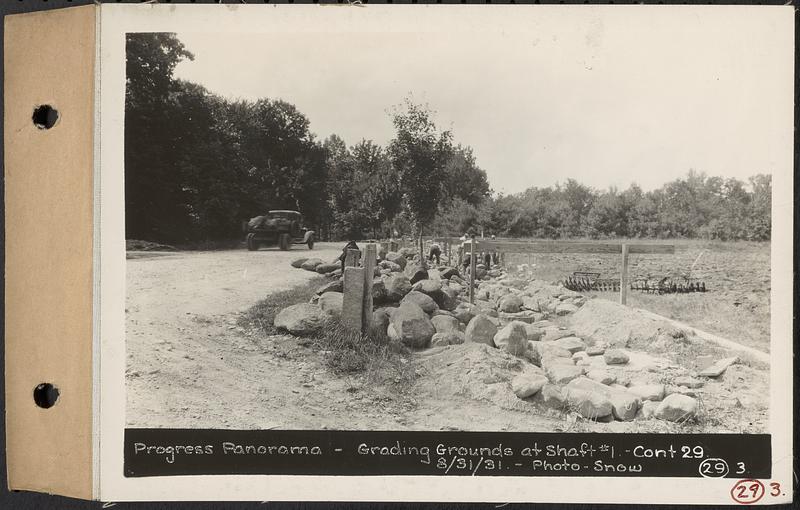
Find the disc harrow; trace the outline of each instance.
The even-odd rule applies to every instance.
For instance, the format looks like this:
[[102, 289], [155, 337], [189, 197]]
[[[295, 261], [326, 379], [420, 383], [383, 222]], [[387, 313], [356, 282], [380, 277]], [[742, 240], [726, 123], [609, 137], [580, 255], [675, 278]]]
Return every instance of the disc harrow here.
[[664, 277], [660, 278], [651, 278], [639, 279], [631, 283], [631, 290], [638, 290], [645, 293], [659, 294], [687, 293], [706, 292], [707, 290], [705, 282], [695, 278], [679, 278]]
[[565, 288], [575, 291], [589, 291], [612, 292], [618, 292], [620, 287], [620, 283], [618, 279], [604, 278], [600, 278], [601, 273], [577, 271], [565, 278], [562, 282]]

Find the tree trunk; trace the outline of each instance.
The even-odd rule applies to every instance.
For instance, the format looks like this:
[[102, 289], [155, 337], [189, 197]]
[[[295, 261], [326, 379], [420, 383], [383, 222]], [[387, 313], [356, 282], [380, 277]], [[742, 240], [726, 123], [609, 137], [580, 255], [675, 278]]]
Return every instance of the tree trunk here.
[[423, 234], [423, 228], [420, 224], [419, 229], [419, 246], [420, 260], [421, 266], [423, 270], [427, 270], [426, 258], [424, 253]]

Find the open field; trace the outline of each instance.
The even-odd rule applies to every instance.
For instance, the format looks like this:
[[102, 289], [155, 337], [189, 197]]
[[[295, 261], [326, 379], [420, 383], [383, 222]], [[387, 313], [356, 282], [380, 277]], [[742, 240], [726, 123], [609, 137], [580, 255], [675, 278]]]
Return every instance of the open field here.
[[[690, 275], [705, 281], [708, 292], [704, 293], [656, 295], [633, 291], [628, 291], [628, 305], [650, 311], [768, 353], [770, 340], [770, 243], [681, 241], [654, 241], [644, 240], [631, 242], [675, 244], [675, 255], [629, 255], [629, 278]], [[555, 282], [561, 280], [575, 271], [593, 271], [602, 273], [601, 278], [620, 278], [620, 256], [601, 254], [506, 254], [506, 265], [510, 268], [527, 263], [534, 277]], [[587, 292], [586, 296], [594, 296], [618, 301], [618, 292]]]

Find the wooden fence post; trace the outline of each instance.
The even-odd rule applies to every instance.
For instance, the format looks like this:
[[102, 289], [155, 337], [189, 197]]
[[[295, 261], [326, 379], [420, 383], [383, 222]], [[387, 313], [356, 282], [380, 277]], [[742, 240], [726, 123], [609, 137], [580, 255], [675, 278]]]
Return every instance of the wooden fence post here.
[[356, 249], [348, 249], [345, 260], [345, 267], [358, 267], [360, 260], [360, 251]]
[[471, 240], [470, 249], [470, 284], [469, 295], [470, 303], [474, 304], [475, 281], [476, 277], [476, 245], [474, 235]]
[[376, 262], [377, 252], [375, 244], [367, 244], [364, 251], [363, 266], [364, 275], [363, 284], [362, 312], [361, 315], [361, 329], [362, 333], [367, 334], [371, 328], [372, 322], [373, 300], [372, 291]]
[[343, 289], [342, 325], [350, 329], [360, 331], [362, 327], [363, 306], [364, 296], [364, 283], [365, 277], [363, 268], [350, 266], [345, 268], [344, 274]]
[[623, 242], [622, 247], [622, 263], [620, 277], [620, 304], [626, 305], [627, 301], [627, 286], [628, 277], [627, 279], [628, 261], [628, 245]]

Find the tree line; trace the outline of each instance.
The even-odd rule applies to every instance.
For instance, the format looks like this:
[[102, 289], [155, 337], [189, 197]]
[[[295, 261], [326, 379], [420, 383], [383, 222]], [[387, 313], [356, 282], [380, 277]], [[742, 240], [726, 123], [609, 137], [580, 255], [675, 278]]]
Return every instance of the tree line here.
[[126, 238], [176, 244], [240, 240], [243, 221], [272, 209], [294, 209], [303, 213], [307, 225], [323, 239], [380, 238], [395, 235], [460, 235], [468, 231], [518, 237], [701, 237], [715, 239], [770, 239], [771, 177], [757, 174], [749, 183], [694, 173], [646, 193], [634, 185], [622, 192], [612, 189], [598, 192], [573, 180], [553, 187], [533, 188], [514, 195], [494, 194], [470, 147], [457, 143], [450, 131], [438, 129], [433, 111], [408, 99], [388, 113], [396, 135], [384, 148], [366, 138], [349, 145], [336, 134], [319, 141], [311, 131], [309, 119], [293, 105], [280, 99], [229, 100], [173, 75], [177, 63], [194, 56], [173, 33], [133, 33], [127, 35], [125, 143]]

